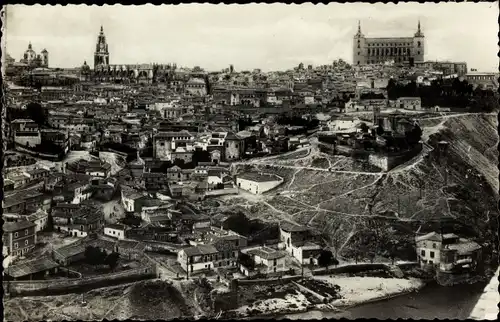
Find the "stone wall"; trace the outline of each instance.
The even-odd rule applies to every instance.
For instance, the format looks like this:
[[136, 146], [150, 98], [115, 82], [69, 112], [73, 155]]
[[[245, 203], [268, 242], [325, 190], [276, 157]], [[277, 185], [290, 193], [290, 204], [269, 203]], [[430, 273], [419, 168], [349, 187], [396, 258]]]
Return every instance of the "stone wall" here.
[[36, 295], [61, 294], [65, 294], [85, 289], [89, 289], [102, 287], [146, 279], [154, 278], [157, 276], [156, 265], [152, 265], [116, 273], [105, 274], [93, 277], [66, 279], [37, 280], [25, 281], [17, 281], [3, 282], [4, 292], [13, 296]]
[[253, 285], [263, 284], [264, 285], [273, 285], [291, 282], [299, 280], [303, 277], [300, 275], [297, 276], [290, 276], [281, 278], [269, 279], [261, 279], [245, 280], [241, 280], [243, 279], [238, 280], [238, 286]]

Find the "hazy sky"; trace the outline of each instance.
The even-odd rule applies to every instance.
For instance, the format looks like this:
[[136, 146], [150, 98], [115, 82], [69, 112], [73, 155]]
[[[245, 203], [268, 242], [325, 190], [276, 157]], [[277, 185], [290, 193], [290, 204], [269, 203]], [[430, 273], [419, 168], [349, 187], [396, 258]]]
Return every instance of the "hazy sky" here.
[[83, 5], [53, 6], [34, 6], [12, 5], [7, 6], [6, 39], [7, 52], [18, 61], [31, 40], [34, 51], [40, 52], [45, 47], [49, 53], [49, 63], [51, 67], [80, 67], [84, 61], [93, 66], [93, 54], [100, 26], [103, 25], [109, 48], [111, 64], [160, 63], [176, 62], [178, 66], [200, 66], [208, 70], [219, 70], [233, 64], [236, 70], [259, 68], [266, 70], [288, 69], [302, 62], [306, 64], [329, 64], [332, 60], [340, 58], [352, 62], [352, 39], [360, 19], [364, 36], [414, 36], [419, 18], [425, 35], [426, 60], [443, 60], [466, 61], [469, 67], [484, 71], [498, 71], [498, 3], [435, 3], [367, 4], [354, 4], [304, 5], [265, 4], [241, 5], [200, 5], [196, 4], [172, 6], [89, 6]]

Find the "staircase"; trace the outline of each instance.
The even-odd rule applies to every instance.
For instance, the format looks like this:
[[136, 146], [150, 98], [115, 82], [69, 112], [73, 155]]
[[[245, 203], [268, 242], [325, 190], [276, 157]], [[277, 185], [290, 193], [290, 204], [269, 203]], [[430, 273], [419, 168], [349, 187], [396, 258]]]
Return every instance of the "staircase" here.
[[403, 272], [398, 266], [394, 265], [388, 265], [389, 271], [397, 278], [402, 278], [404, 277], [404, 273]]

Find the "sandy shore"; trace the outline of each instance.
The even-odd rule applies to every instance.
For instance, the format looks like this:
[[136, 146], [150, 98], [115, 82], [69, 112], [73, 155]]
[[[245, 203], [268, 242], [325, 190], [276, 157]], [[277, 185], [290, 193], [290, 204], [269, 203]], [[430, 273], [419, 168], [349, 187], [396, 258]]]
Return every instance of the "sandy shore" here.
[[423, 287], [425, 283], [418, 279], [404, 279], [390, 278], [368, 277], [344, 277], [316, 276], [317, 279], [332, 284], [340, 285], [340, 294], [342, 298], [331, 303], [335, 306], [343, 307], [361, 304], [380, 299], [415, 291]]
[[[417, 279], [403, 279], [371, 277], [315, 276], [314, 278], [328, 283], [333, 285], [335, 284], [340, 286], [340, 293], [342, 299], [335, 300], [327, 305], [324, 304], [312, 305], [302, 296], [295, 296], [277, 301], [274, 299], [265, 300], [257, 307], [263, 312], [256, 316], [248, 315], [246, 311], [247, 306], [237, 309], [241, 316], [245, 316], [249, 319], [264, 318], [271, 318], [308, 319], [321, 318], [322, 315], [320, 311], [334, 311], [337, 307], [339, 310], [354, 306], [386, 299], [406, 294], [420, 289], [426, 284], [422, 281]], [[294, 309], [290, 308], [291, 303], [298, 306]]]

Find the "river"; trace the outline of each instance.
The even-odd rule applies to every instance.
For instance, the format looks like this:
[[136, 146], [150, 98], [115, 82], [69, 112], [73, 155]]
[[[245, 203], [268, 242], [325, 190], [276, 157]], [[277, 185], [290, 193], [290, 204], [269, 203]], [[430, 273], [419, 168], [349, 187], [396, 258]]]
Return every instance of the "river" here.
[[366, 318], [385, 319], [395, 319], [399, 318], [408, 319], [468, 319], [472, 311], [483, 291], [487, 283], [485, 283], [467, 284], [458, 285], [450, 287], [444, 287], [433, 283], [426, 286], [419, 291], [390, 299], [356, 306], [341, 312], [324, 312], [315, 310], [303, 313], [292, 314], [276, 317], [272, 319], [320, 319], [324, 318], [335, 319], [343, 318], [352, 319]]

